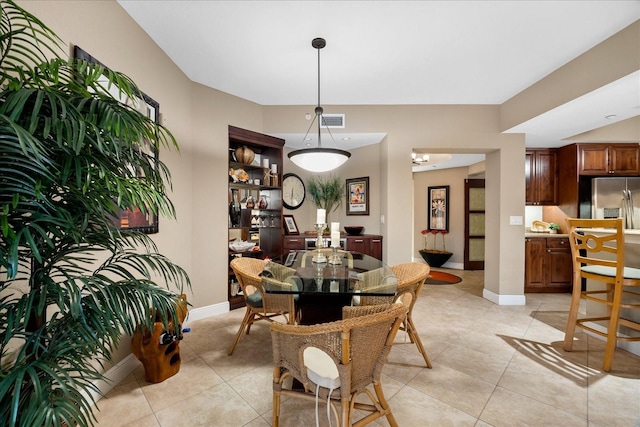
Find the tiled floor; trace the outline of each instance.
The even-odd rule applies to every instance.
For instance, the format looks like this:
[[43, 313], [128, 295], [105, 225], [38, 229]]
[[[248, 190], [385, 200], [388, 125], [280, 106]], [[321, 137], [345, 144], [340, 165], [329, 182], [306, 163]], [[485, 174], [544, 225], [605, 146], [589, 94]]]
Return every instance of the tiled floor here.
[[[414, 310], [414, 320], [433, 364], [433, 369], [427, 369], [416, 347], [400, 331], [383, 373], [383, 388], [400, 426], [545, 426], [640, 427], [640, 357], [621, 350], [616, 351], [613, 370], [605, 374], [601, 369], [603, 342], [579, 332], [572, 353], [561, 350], [569, 298], [568, 294], [527, 294], [527, 306], [499, 306], [481, 298], [483, 272], [451, 271], [464, 279], [460, 284], [425, 286]], [[145, 383], [142, 366], [99, 401], [99, 426], [271, 426], [272, 395], [271, 390], [272, 367], [269, 328], [267, 322], [259, 322], [242, 339], [233, 356], [227, 356], [227, 348], [232, 341], [243, 314], [244, 309], [190, 324], [192, 330], [181, 343], [182, 366], [178, 374], [158, 384]], [[314, 403], [290, 399], [282, 403], [281, 426], [315, 426]], [[325, 408], [321, 406], [320, 425], [328, 425]], [[377, 425], [388, 425], [386, 419], [381, 419]]]

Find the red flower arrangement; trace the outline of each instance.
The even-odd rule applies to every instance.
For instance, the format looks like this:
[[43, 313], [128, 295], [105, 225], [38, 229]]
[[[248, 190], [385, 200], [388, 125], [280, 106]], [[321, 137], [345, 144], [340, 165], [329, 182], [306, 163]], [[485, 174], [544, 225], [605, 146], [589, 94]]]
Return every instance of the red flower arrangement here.
[[437, 249], [436, 234], [442, 234], [442, 245], [443, 247], [442, 252], [446, 252], [445, 236], [449, 232], [446, 230], [429, 229], [425, 229], [420, 232], [424, 237], [424, 250], [428, 250], [428, 234], [433, 234], [434, 247], [433, 251], [438, 251]]

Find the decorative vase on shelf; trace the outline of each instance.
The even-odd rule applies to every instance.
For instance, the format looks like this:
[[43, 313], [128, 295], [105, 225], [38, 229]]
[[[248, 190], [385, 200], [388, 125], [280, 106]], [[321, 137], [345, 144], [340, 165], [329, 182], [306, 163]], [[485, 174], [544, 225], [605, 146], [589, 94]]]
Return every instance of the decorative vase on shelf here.
[[236, 227], [240, 226], [241, 208], [240, 203], [238, 199], [238, 190], [234, 189], [232, 191], [232, 199], [229, 205], [229, 214], [231, 222], [231, 227]]
[[237, 161], [241, 163], [247, 164], [251, 165], [255, 157], [255, 153], [249, 148], [245, 146], [237, 148], [234, 152], [234, 155]]
[[436, 250], [427, 250], [423, 249], [419, 251], [419, 252], [422, 257], [425, 261], [431, 267], [440, 267], [449, 260], [448, 259], [454, 254], [452, 252]]
[[264, 195], [261, 195], [259, 200], [258, 203], [258, 208], [261, 209], [266, 209], [268, 208], [269, 200], [268, 196]]

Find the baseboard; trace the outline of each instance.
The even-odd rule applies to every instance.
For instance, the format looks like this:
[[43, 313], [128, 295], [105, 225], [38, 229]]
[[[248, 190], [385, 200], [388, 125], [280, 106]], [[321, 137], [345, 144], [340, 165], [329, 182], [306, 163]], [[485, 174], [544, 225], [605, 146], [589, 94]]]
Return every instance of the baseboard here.
[[[131, 353], [104, 374], [105, 379], [92, 382], [98, 391], [88, 391], [82, 392], [84, 396], [96, 402], [140, 366], [140, 361], [132, 354]], [[215, 316], [229, 312], [229, 302], [224, 302], [208, 306], [190, 309], [184, 322], [183, 328], [187, 327], [191, 322]]]
[[501, 305], [526, 305], [526, 299], [525, 295], [503, 295], [497, 294], [485, 288], [483, 290], [483, 297], [488, 300], [496, 304]]
[[104, 374], [105, 379], [94, 381], [93, 384], [98, 390], [85, 390], [82, 394], [87, 398], [96, 402], [140, 366], [140, 361], [132, 354], [130, 354], [106, 372]]
[[[633, 354], [640, 356], [640, 341], [631, 342], [619, 341], [617, 343], [617, 347], [627, 351]], [[606, 333], [606, 328], [602, 325], [592, 322], [585, 322], [585, 325], [590, 327], [601, 332]], [[606, 341], [606, 338], [585, 329], [582, 329], [584, 333], [588, 334], [590, 336], [598, 339], [602, 341]]]
[[183, 328], [188, 326], [191, 322], [204, 319], [222, 314], [229, 312], [229, 302], [227, 301], [225, 302], [197, 308], [193, 309], [189, 309], [188, 313], [183, 325]]

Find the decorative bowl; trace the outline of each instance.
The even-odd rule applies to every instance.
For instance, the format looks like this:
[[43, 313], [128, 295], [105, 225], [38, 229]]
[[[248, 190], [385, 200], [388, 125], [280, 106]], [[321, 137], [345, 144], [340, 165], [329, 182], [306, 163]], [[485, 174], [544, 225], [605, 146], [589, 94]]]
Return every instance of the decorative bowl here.
[[347, 234], [352, 235], [357, 235], [361, 234], [364, 229], [364, 227], [362, 226], [344, 226], [344, 229]]

